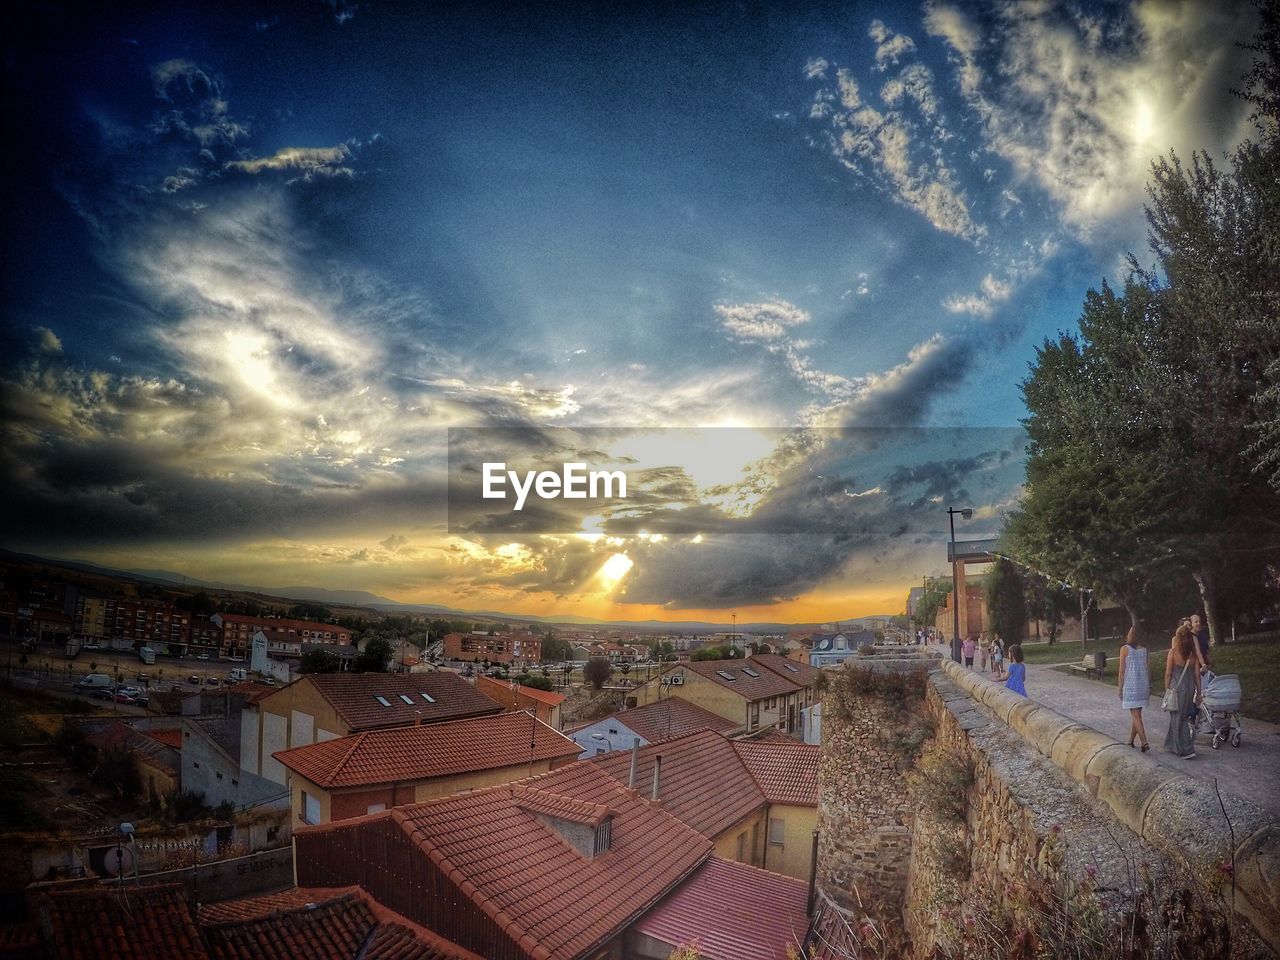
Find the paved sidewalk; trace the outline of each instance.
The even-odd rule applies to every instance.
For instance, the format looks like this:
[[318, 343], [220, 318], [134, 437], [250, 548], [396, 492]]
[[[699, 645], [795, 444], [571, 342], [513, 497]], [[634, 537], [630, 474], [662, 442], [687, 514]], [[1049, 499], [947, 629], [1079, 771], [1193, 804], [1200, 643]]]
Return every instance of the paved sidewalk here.
[[[1210, 782], [1216, 777], [1221, 791], [1234, 793], [1276, 813], [1280, 813], [1280, 725], [1243, 718], [1242, 746], [1233, 749], [1228, 743], [1213, 751], [1208, 738], [1197, 738], [1197, 758], [1184, 760], [1163, 751], [1162, 746], [1168, 727], [1168, 715], [1160, 709], [1160, 699], [1152, 697], [1143, 715], [1151, 748], [1148, 756], [1171, 768]], [[1129, 736], [1130, 715], [1120, 705], [1114, 680], [1109, 684], [1057, 672], [1047, 665], [1028, 665], [1026, 687], [1031, 699], [1126, 743]]]

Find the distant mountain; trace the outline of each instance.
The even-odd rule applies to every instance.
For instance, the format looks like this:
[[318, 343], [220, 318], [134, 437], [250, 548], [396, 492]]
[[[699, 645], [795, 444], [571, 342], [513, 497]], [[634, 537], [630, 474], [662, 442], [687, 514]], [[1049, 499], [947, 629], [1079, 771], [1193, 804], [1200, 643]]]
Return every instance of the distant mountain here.
[[[191, 589], [209, 589], [253, 594], [277, 599], [313, 602], [334, 606], [368, 607], [391, 615], [422, 614], [441, 617], [490, 619], [518, 623], [632, 629], [659, 632], [706, 633], [723, 632], [732, 628], [730, 622], [635, 620], [601, 620], [570, 614], [542, 616], [485, 610], [467, 610], [440, 604], [422, 604], [402, 603], [367, 591], [298, 586], [266, 588], [257, 586], [204, 580], [161, 569], [142, 569], [122, 570], [84, 561], [47, 558], [0, 549], [0, 557], [54, 566], [120, 579], [135, 580]], [[817, 623], [756, 622], [739, 624], [737, 628], [740, 632], [756, 634], [780, 633], [820, 627]], [[850, 617], [837, 621], [842, 627], [865, 626], [868, 621], [887, 618], [889, 614], [876, 617]]]

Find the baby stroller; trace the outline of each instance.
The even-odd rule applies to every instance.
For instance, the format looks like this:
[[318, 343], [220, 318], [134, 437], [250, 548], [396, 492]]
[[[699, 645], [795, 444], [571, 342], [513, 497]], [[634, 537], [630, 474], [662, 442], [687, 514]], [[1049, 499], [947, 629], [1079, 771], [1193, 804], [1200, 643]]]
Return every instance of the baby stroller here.
[[1207, 671], [1202, 678], [1202, 701], [1193, 720], [1195, 732], [1212, 738], [1212, 749], [1218, 749], [1220, 743], [1231, 741], [1233, 747], [1240, 747], [1242, 731], [1240, 715], [1241, 688], [1237, 675], [1216, 675]]

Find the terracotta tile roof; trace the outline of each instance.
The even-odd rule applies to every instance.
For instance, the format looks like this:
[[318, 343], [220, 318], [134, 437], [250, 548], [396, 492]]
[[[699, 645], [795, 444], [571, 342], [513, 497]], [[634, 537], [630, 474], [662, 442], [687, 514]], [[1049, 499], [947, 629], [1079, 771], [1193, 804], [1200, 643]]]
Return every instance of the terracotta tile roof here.
[[181, 749], [182, 743], [182, 731], [179, 729], [166, 729], [162, 730], [150, 730], [142, 731], [145, 735], [169, 747], [177, 749]]
[[255, 918], [204, 925], [203, 933], [213, 960], [332, 960], [361, 957], [365, 960], [447, 960], [475, 956], [392, 914], [393, 919], [380, 918], [375, 904], [358, 888], [318, 901], [313, 900], [276, 910]]
[[0, 958], [7, 960], [40, 960], [42, 953], [38, 928], [33, 923], [23, 922], [10, 924], [8, 923], [0, 924]]
[[704, 960], [785, 960], [788, 946], [799, 950], [807, 935], [807, 885], [801, 880], [713, 856], [662, 902], [638, 921], [633, 929], [674, 946], [698, 942], [698, 956]]
[[38, 907], [53, 955], [63, 960], [90, 960], [110, 958], [121, 960], [207, 960], [209, 954], [193, 919], [181, 884], [129, 887], [123, 891], [107, 886], [51, 892], [42, 899]]
[[[349, 732], [410, 725], [420, 718], [423, 724], [501, 712], [501, 706], [477, 690], [458, 675], [448, 672], [438, 671], [418, 674], [314, 674], [301, 677], [295, 684], [310, 683], [347, 724]], [[379, 695], [389, 702], [385, 707], [378, 699]], [[434, 703], [421, 697], [425, 692]], [[409, 697], [411, 702], [406, 703], [401, 696]]]
[[136, 760], [172, 777], [179, 777], [180, 755], [178, 750], [149, 735], [135, 729], [122, 721], [115, 721], [102, 726], [86, 723], [85, 728], [89, 740], [101, 750], [116, 749], [126, 749]]
[[726, 733], [743, 726], [677, 696], [640, 707], [609, 715], [604, 720], [616, 719], [650, 744], [704, 730], [712, 730]]
[[821, 748], [794, 740], [770, 739], [761, 741], [740, 741], [733, 744], [744, 764], [758, 783], [770, 803], [818, 806], [818, 776]]
[[[642, 912], [650, 907], [711, 854], [712, 844], [660, 808], [635, 797], [604, 772], [587, 763], [577, 763], [513, 785], [506, 785], [402, 807], [354, 821], [298, 829], [295, 833], [298, 878], [304, 882], [346, 882], [364, 869], [357, 856], [335, 856], [332, 850], [386, 849], [386, 826], [397, 825], [455, 888], [530, 956], [550, 960], [577, 958], [618, 936]], [[526, 787], [585, 803], [606, 806], [613, 814], [610, 849], [589, 859], [571, 849], [557, 831], [521, 806]], [[477, 938], [489, 936], [472, 923], [460, 923], [443, 898], [413, 897], [405, 893], [406, 867], [367, 872], [366, 889], [381, 902], [402, 907], [415, 919], [447, 935], [458, 924], [454, 938], [483, 952]], [[348, 834], [341, 842], [333, 834]]]
[[770, 671], [800, 686], [807, 686], [815, 681], [822, 671], [806, 662], [802, 662], [783, 656], [775, 654], [758, 654], [749, 658], [748, 663], [764, 667]]
[[575, 758], [582, 749], [574, 741], [524, 713], [507, 713], [462, 720], [370, 731], [277, 752], [273, 756], [291, 770], [321, 786], [329, 788], [422, 780], [530, 763], [535, 760]]
[[[656, 756], [662, 756], [659, 797], [664, 809], [706, 837], [714, 838], [764, 806], [767, 798], [729, 740], [719, 733], [703, 731], [642, 748], [639, 752], [637, 790], [643, 798], [650, 796]], [[629, 781], [631, 751], [617, 751], [592, 758], [582, 763], [596, 766], [624, 785]]]
[[296, 887], [274, 893], [254, 897], [242, 898], [201, 905], [198, 912], [198, 920], [201, 926], [205, 926], [233, 921], [246, 921], [260, 918], [279, 911], [295, 909], [358, 891], [359, 887], [353, 886], [338, 888], [302, 888]]
[[544, 789], [525, 785], [516, 785], [512, 791], [512, 798], [520, 809], [594, 827], [598, 826], [612, 813], [605, 804], [592, 803], [550, 792]]
[[503, 692], [515, 693], [519, 695], [553, 707], [561, 704], [567, 699], [565, 695], [519, 684], [512, 681], [502, 681], [478, 675], [475, 679], [475, 688], [488, 696], [501, 700], [495, 694]]
[[[746, 659], [713, 661], [690, 661], [681, 663], [676, 669], [695, 673], [748, 700], [753, 701], [795, 693], [801, 688], [801, 684], [784, 678], [770, 669], [759, 669]], [[758, 676], [752, 676], [747, 670], [753, 671]]]

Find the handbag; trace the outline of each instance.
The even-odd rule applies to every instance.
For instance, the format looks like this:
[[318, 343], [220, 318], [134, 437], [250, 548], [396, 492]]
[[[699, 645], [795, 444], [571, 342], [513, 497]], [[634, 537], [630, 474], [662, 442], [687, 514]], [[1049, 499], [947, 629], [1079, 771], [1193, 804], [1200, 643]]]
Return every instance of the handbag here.
[[1161, 704], [1161, 709], [1166, 712], [1177, 713], [1181, 711], [1182, 707], [1179, 694], [1181, 683], [1190, 665], [1189, 659], [1184, 665], [1182, 672], [1179, 676], [1177, 682], [1171, 687], [1165, 690]]

